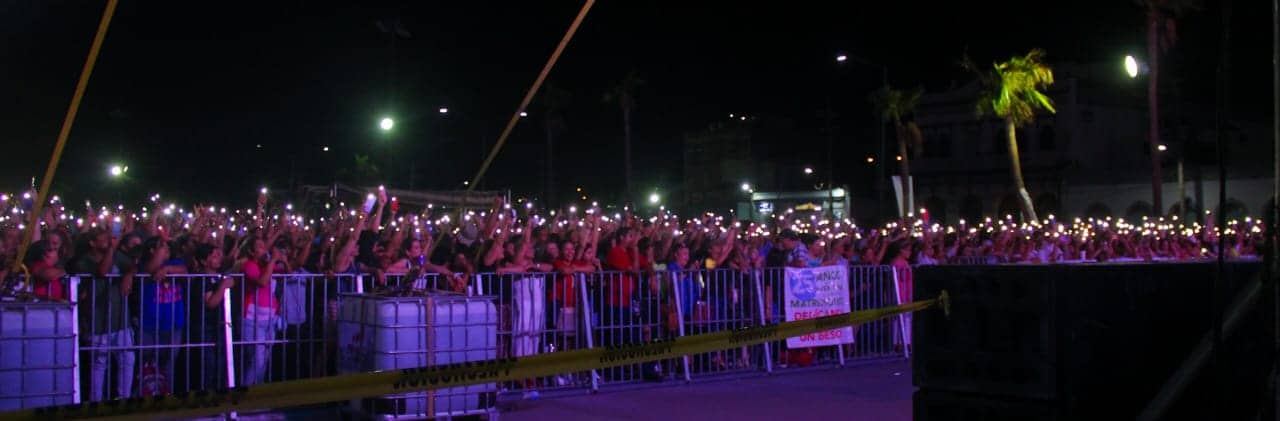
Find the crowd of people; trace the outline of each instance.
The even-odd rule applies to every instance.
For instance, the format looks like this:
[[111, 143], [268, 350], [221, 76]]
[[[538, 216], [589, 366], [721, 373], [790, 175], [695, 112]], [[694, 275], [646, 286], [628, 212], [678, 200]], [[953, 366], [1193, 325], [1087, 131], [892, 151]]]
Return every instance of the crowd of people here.
[[[524, 272], [634, 270], [644, 267], [675, 268], [748, 268], [842, 264], [888, 264], [897, 258], [914, 265], [966, 262], [1036, 263], [1206, 259], [1215, 257], [1221, 240], [1229, 258], [1256, 258], [1266, 227], [1253, 217], [1229, 221], [1225, 230], [1213, 226], [1212, 220], [1180, 222], [1176, 216], [1130, 221], [1109, 218], [1015, 222], [1012, 216], [945, 226], [920, 219], [889, 223], [882, 227], [861, 227], [848, 220], [828, 220], [817, 214], [783, 213], [760, 223], [706, 213], [685, 220], [664, 210], [647, 216], [626, 209], [608, 216], [599, 207], [540, 210], [527, 203], [514, 205], [498, 200], [487, 209], [435, 212], [433, 205], [416, 212], [405, 212], [381, 190], [371, 193], [364, 208], [333, 203], [320, 218], [295, 213], [292, 204], [269, 205], [264, 188], [255, 209], [235, 210], [202, 204], [187, 209], [153, 199], [150, 208], [88, 208], [81, 215], [71, 211], [55, 197], [36, 220], [39, 224], [24, 263], [35, 281], [35, 294], [64, 299], [56, 283], [66, 273], [93, 273], [116, 266], [121, 270], [182, 272], [200, 270], [249, 274], [251, 278], [266, 278], [273, 270], [303, 268], [313, 273], [371, 273], [380, 276], [415, 272], [443, 274], [449, 281], [439, 288], [465, 291], [467, 274]], [[5, 194], [0, 201], [0, 275], [18, 272], [13, 262], [30, 209], [30, 192], [22, 199]], [[637, 249], [627, 265], [610, 264], [609, 253], [616, 247]], [[785, 258], [776, 249], [790, 250]], [[220, 260], [208, 261], [214, 251]]]
[[[105, 349], [225, 340], [215, 324], [183, 320], [196, 317], [221, 318], [223, 291], [237, 290], [237, 339], [248, 342], [273, 340], [279, 327], [281, 301], [273, 274], [370, 274], [381, 284], [390, 278], [430, 279], [418, 288], [471, 293], [479, 286], [493, 292], [495, 285], [479, 285], [477, 274], [511, 275], [541, 272], [566, 281], [546, 283], [547, 325], [568, 325], [560, 309], [575, 307], [576, 292], [568, 275], [617, 271], [596, 288], [603, 325], [631, 323], [609, 315], [632, 314], [650, 276], [625, 275], [727, 268], [739, 273], [766, 268], [841, 265], [890, 265], [901, 271], [911, 266], [956, 263], [1050, 263], [1213, 259], [1220, 243], [1228, 258], [1257, 258], [1266, 227], [1253, 218], [1228, 221], [1225, 227], [1170, 217], [1128, 221], [1108, 218], [1015, 222], [1012, 216], [946, 225], [915, 218], [874, 227], [789, 211], [755, 222], [709, 212], [683, 219], [661, 208], [645, 215], [626, 207], [611, 213], [597, 206], [539, 209], [531, 202], [496, 200], [482, 209], [436, 209], [431, 205], [409, 212], [380, 188], [369, 194], [362, 206], [340, 202], [323, 204], [323, 213], [308, 215], [288, 203], [272, 203], [263, 188], [253, 209], [238, 210], [206, 205], [183, 207], [161, 201], [158, 195], [137, 209], [93, 207], [86, 203], [83, 212], [72, 211], [54, 195], [39, 216], [32, 218], [33, 193], [0, 196], [0, 274], [9, 293], [49, 300], [70, 300], [63, 283], [68, 273], [102, 280], [78, 291], [92, 322], [85, 344]], [[94, 401], [104, 396], [109, 355], [114, 357], [118, 372], [116, 396], [131, 396], [134, 354], [126, 352], [100, 352], [91, 359], [90, 393]], [[263, 382], [271, 356], [269, 344], [247, 347], [239, 384]], [[707, 292], [687, 276], [677, 289], [684, 303], [697, 303]], [[22, 265], [13, 265], [26, 224], [39, 224]], [[208, 283], [197, 286], [165, 281], [180, 274], [205, 276]], [[141, 324], [118, 311], [125, 303], [139, 302]], [[173, 359], [153, 355], [148, 357], [171, 377]], [[765, 297], [767, 314], [778, 317], [776, 292]], [[910, 275], [900, 289], [901, 300], [910, 300]], [[623, 332], [624, 342], [642, 339], [638, 330]], [[150, 278], [135, 292], [134, 275]], [[180, 310], [190, 305], [203, 306], [205, 313]], [[541, 351], [533, 348], [515, 351], [520, 356]], [[182, 331], [187, 324], [206, 327]]]

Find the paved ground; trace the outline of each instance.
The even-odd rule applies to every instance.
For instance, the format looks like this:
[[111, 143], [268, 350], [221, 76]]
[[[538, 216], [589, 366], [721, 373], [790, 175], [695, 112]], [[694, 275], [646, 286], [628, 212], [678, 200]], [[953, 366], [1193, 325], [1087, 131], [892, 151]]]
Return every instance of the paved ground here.
[[697, 382], [685, 385], [614, 391], [603, 391], [599, 394], [561, 397], [519, 402], [515, 408], [501, 414], [501, 420], [712, 420], [716, 419], [751, 420], [836, 419], [845, 420], [910, 420], [912, 415], [910, 363], [906, 361], [894, 361], [837, 369], [821, 370], [711, 382]]

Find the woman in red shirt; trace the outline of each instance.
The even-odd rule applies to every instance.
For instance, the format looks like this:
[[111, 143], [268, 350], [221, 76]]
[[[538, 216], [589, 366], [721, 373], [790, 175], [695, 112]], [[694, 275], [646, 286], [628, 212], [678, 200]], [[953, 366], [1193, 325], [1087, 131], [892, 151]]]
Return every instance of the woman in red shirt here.
[[33, 289], [33, 295], [39, 298], [49, 300], [61, 300], [65, 301], [67, 297], [60, 279], [66, 275], [65, 271], [58, 267], [58, 249], [46, 240], [41, 240], [32, 244], [25, 263], [32, 279]]

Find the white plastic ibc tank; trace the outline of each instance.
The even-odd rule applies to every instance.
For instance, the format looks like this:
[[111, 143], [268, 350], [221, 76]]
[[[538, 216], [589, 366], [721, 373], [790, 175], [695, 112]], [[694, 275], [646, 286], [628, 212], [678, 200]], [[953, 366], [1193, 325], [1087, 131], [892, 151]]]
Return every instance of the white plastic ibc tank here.
[[[360, 294], [343, 294], [338, 319], [340, 372], [347, 373], [400, 369], [493, 359], [497, 357], [497, 340], [498, 316], [492, 297], [471, 297], [455, 295], [432, 295], [425, 297], [388, 297]], [[412, 416], [462, 415], [492, 409], [497, 388], [496, 383], [394, 395], [364, 401], [365, 410], [375, 415]]]
[[74, 402], [75, 362], [76, 340], [73, 328], [73, 306], [67, 303], [28, 303], [6, 302], [0, 304], [0, 410], [8, 410], [56, 405], [70, 404]]
[[[429, 365], [440, 365], [497, 359], [497, 341], [498, 315], [491, 297], [472, 297], [449, 295], [432, 295], [427, 298], [432, 311], [428, 313], [431, 330], [428, 336]], [[463, 415], [494, 406], [496, 399], [497, 383], [480, 384], [432, 391], [434, 407], [429, 411], [437, 415]]]

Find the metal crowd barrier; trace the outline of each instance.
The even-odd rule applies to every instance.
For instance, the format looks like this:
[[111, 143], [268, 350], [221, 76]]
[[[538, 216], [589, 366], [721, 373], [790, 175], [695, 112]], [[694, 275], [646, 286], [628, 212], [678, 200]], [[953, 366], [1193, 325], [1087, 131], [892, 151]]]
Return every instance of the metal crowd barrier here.
[[[669, 272], [676, 310], [680, 320], [679, 336], [693, 335], [746, 328], [766, 324], [760, 304], [756, 298], [762, 290], [758, 288], [758, 273], [754, 271], [739, 271], [728, 269]], [[763, 359], [763, 346], [757, 345], [690, 356], [691, 361], [686, 367], [685, 379], [730, 373], [755, 371], [766, 366]]]
[[250, 385], [268, 382], [326, 376], [336, 374], [336, 323], [341, 294], [357, 292], [359, 279], [356, 275], [344, 274], [330, 277], [316, 274], [274, 274], [269, 289], [264, 290], [255, 286], [252, 282], [239, 282], [233, 294], [232, 323], [236, 385]]
[[[193, 275], [171, 275], [161, 280], [141, 275], [132, 277], [128, 295], [121, 292], [126, 280], [119, 276], [72, 276], [65, 285], [71, 303], [2, 302], [0, 315], [0, 408], [15, 408], [185, 392], [340, 374], [340, 323], [344, 296], [422, 297], [422, 291], [461, 288], [461, 280], [443, 276], [275, 274], [268, 288], [259, 288], [239, 275]], [[493, 304], [495, 337], [492, 354], [499, 359], [575, 349], [604, 347], [773, 324], [783, 322], [783, 268], [742, 271], [727, 269], [680, 271], [564, 273], [471, 274], [460, 297]], [[598, 390], [602, 386], [658, 381], [689, 381], [707, 377], [769, 372], [811, 365], [818, 366], [909, 355], [909, 319], [897, 318], [856, 325], [853, 344], [809, 350], [786, 349], [785, 341], [686, 356], [661, 362], [570, 373], [498, 384], [495, 390], [527, 394], [540, 391]], [[886, 266], [851, 266], [849, 272], [850, 304], [853, 311], [896, 305], [901, 299], [898, 278], [910, 275]]]
[[[871, 360], [907, 356], [908, 347], [903, 343], [909, 344], [909, 321], [899, 318], [878, 320], [853, 326], [854, 340], [852, 344], [804, 349], [788, 349], [785, 339], [767, 344], [771, 364], [765, 368], [769, 371], [817, 366], [844, 365], [850, 360]], [[850, 311], [866, 310], [899, 304], [903, 301], [899, 291], [899, 273], [891, 266], [869, 266], [855, 265], [849, 267]], [[766, 324], [775, 324], [785, 321], [783, 297], [785, 268], [767, 268], [762, 271], [761, 288], [764, 292], [763, 303]]]
[[275, 274], [268, 289], [246, 286], [242, 275], [216, 275], [170, 275], [161, 281], [146, 275], [133, 276], [128, 296], [121, 295], [122, 276], [71, 278], [80, 285], [76, 308], [81, 332], [79, 348], [85, 401], [175, 393], [336, 374], [336, 322], [338, 294], [354, 292], [357, 278], [353, 275]]
[[[595, 323], [588, 319], [587, 297], [584, 288], [588, 281], [584, 274], [537, 273], [497, 274], [475, 274], [471, 288], [475, 294], [493, 297], [501, 322], [498, 329], [499, 357], [519, 357], [543, 353], [595, 347], [600, 343], [598, 335], [593, 335]], [[502, 390], [510, 392], [519, 391], [526, 394], [539, 391], [594, 388], [599, 376], [593, 370], [508, 382], [500, 386]]]
[[953, 264], [964, 265], [992, 265], [1001, 263], [1001, 259], [997, 256], [957, 256], [953, 258]]

